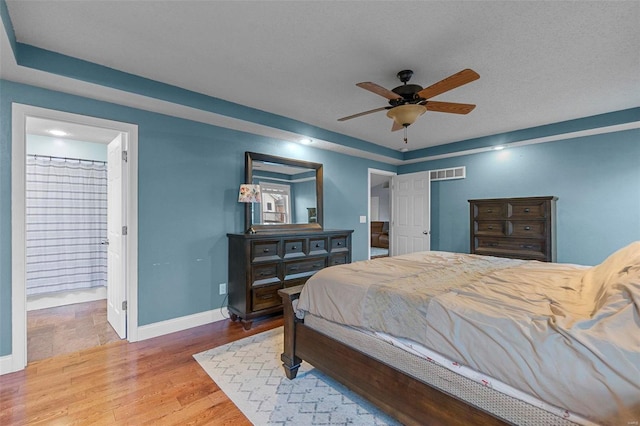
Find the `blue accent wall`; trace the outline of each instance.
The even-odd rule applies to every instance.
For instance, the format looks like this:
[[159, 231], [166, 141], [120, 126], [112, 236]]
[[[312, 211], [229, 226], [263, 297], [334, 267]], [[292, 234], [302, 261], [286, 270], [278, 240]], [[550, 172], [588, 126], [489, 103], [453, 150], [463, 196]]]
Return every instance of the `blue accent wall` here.
[[15, 102], [139, 125], [138, 195], [139, 211], [138, 322], [140, 326], [218, 308], [224, 304], [224, 297], [217, 294], [217, 284], [227, 281], [227, 232], [243, 232], [244, 224], [243, 205], [237, 202], [237, 191], [244, 178], [244, 151], [258, 152], [324, 164], [325, 229], [353, 229], [354, 260], [367, 259], [367, 224], [359, 224], [359, 215], [366, 215], [368, 168], [396, 171], [394, 166], [292, 143], [263, 137], [136, 109], [16, 83], [0, 79], [0, 356], [11, 354], [11, 103]]
[[470, 252], [469, 230], [470, 224], [468, 199], [543, 196], [557, 196], [557, 261], [591, 265], [599, 263], [616, 250], [640, 238], [640, 130], [637, 129], [539, 144], [402, 166], [399, 167], [399, 173], [406, 173], [460, 166], [466, 166], [466, 179], [432, 182], [432, 233], [431, 246], [433, 250]]

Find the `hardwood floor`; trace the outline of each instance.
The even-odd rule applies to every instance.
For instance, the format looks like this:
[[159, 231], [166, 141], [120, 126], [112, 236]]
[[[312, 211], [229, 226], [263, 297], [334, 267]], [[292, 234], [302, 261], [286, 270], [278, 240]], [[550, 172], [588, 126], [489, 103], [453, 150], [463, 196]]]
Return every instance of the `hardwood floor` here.
[[251, 424], [210, 378], [193, 358], [193, 354], [283, 325], [282, 316], [255, 321], [251, 330], [245, 331], [241, 324], [226, 320], [168, 335], [135, 343], [119, 341], [31, 363], [22, 371], [0, 376], [0, 425], [33, 425], [37, 424], [58, 425], [139, 425], [143, 424], [164, 425], [247, 425]]

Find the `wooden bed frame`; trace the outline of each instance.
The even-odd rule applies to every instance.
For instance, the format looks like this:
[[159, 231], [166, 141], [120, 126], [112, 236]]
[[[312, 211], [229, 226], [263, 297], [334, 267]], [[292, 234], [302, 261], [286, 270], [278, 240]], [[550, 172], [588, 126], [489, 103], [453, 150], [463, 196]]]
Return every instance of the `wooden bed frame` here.
[[509, 424], [484, 411], [408, 375], [390, 365], [377, 360], [326, 335], [305, 326], [304, 321], [296, 318], [292, 302], [298, 299], [303, 285], [279, 290], [284, 306], [284, 351], [281, 356], [286, 376], [293, 380], [303, 359], [329, 376], [343, 384], [404, 424], [409, 425], [504, 425]]

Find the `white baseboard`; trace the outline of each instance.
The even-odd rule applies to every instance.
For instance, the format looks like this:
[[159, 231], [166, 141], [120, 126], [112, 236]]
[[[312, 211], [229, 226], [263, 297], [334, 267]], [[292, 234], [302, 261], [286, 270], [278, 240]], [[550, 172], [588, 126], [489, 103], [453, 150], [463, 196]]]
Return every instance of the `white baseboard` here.
[[13, 360], [13, 356], [11, 355], [8, 355], [0, 357], [0, 375], [2, 375], [14, 372], [20, 370], [20, 368], [16, 369]]
[[95, 288], [67, 291], [27, 296], [27, 311], [42, 309], [73, 304], [93, 301], [107, 299], [107, 289], [105, 286], [93, 287]]
[[203, 312], [173, 319], [159, 322], [138, 327], [137, 341], [140, 341], [184, 330], [229, 318], [223, 314], [222, 309], [217, 309]]

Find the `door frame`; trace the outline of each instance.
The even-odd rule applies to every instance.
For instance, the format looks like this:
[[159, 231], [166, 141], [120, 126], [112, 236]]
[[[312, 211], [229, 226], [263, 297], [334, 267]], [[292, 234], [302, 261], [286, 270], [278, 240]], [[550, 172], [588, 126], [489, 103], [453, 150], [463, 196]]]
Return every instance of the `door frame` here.
[[126, 271], [125, 283], [127, 302], [127, 340], [132, 342], [138, 339], [138, 281], [138, 216], [137, 212], [138, 188], [138, 125], [109, 120], [16, 103], [12, 103], [11, 212], [12, 246], [11, 256], [12, 260], [12, 338], [11, 370], [1, 374], [24, 369], [27, 364], [26, 289], [26, 201], [25, 197], [26, 179], [26, 117], [34, 117], [111, 129], [120, 132], [126, 137], [128, 145], [127, 161], [124, 166], [127, 170], [128, 180], [123, 195], [126, 204], [125, 219], [127, 228], [125, 265]]
[[[367, 242], [367, 259], [371, 259], [371, 214], [371, 175], [396, 176], [398, 173], [389, 171], [370, 168], [368, 168], [367, 200], [367, 233], [368, 237]], [[390, 186], [390, 194], [389, 198], [390, 210], [390, 222], [394, 221], [393, 220], [393, 216], [392, 193], [393, 190]], [[389, 240], [389, 255], [391, 255], [391, 237]]]

